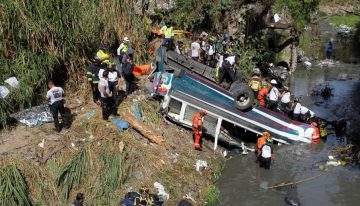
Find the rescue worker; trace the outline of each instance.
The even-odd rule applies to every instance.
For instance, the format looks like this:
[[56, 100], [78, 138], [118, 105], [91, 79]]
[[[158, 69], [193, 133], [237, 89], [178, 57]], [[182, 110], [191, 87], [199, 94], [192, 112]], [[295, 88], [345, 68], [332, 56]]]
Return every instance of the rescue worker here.
[[[119, 46], [117, 50], [117, 55], [121, 57], [122, 55], [126, 53], [130, 46], [130, 41], [128, 37], [124, 37], [123, 41], [122, 42]], [[119, 58], [120, 62], [122, 58]]]
[[104, 64], [106, 64], [110, 63], [110, 55], [106, 52], [107, 48], [107, 46], [103, 44], [102, 44], [96, 54], [95, 59], [100, 62]]
[[302, 105], [300, 103], [298, 98], [295, 98], [294, 101], [294, 106], [292, 118], [294, 120], [300, 121], [301, 119], [300, 120], [301, 109]]
[[112, 112], [113, 107], [114, 109], [112, 98], [112, 94], [109, 88], [108, 77], [109, 72], [108, 71], [104, 71], [103, 74], [103, 78], [101, 78], [98, 85], [101, 98], [102, 114], [104, 120], [108, 120], [108, 119]]
[[261, 90], [261, 83], [262, 81], [260, 77], [260, 71], [257, 67], [256, 69], [254, 69], [253, 75], [250, 80], [249, 84], [250, 88], [254, 91], [255, 96], [257, 96], [259, 91]]
[[260, 167], [264, 167], [262, 168], [269, 170], [270, 168], [271, 163], [273, 156], [273, 149], [271, 145], [272, 143], [272, 139], [269, 137], [266, 141], [266, 143], [262, 146], [261, 150]]
[[312, 122], [311, 125], [311, 126], [314, 130], [314, 133], [313, 133], [311, 141], [314, 142], [320, 142], [320, 134], [318, 126], [317, 128], [318, 124], [316, 122]]
[[193, 118], [192, 128], [194, 133], [195, 146], [195, 150], [197, 150], [201, 151], [202, 149], [201, 142], [201, 138], [203, 131], [203, 120], [207, 113], [205, 110], [201, 110], [200, 112], [195, 114]]
[[258, 138], [257, 143], [257, 161], [260, 160], [261, 154], [261, 150], [263, 146], [264, 145], [266, 144], [266, 140], [270, 137], [270, 133], [266, 131], [264, 131], [262, 136]]
[[49, 104], [50, 110], [53, 116], [55, 129], [53, 129], [57, 132], [61, 132], [61, 125], [59, 124], [58, 113], [60, 113], [62, 117], [62, 126], [65, 128], [69, 128], [68, 122], [67, 121], [68, 119], [65, 111], [64, 102], [64, 90], [60, 87], [55, 86], [54, 82], [50, 80], [47, 84], [49, 90], [46, 95], [46, 97], [49, 102]]
[[132, 58], [128, 57], [126, 62], [123, 68], [123, 75], [125, 82], [126, 86], [125, 93], [126, 95], [130, 95], [134, 79], [135, 79], [135, 77], [133, 73], [135, 65], [133, 63]]
[[184, 42], [182, 40], [178, 40], [180, 41], [177, 41], [176, 50], [175, 48], [176, 53], [181, 54], [179, 55], [184, 55]]
[[85, 198], [84, 194], [82, 193], [77, 193], [76, 198], [72, 205], [73, 206], [83, 206], [83, 205]]
[[172, 25], [172, 23], [169, 19], [167, 22], [166, 20], [166, 25], [162, 27], [160, 31], [161, 31], [161, 32], [164, 36], [164, 38], [163, 45], [167, 47], [168, 50], [173, 48], [173, 41], [174, 31]]
[[98, 86], [99, 80], [98, 74], [100, 69], [100, 65], [98, 61], [95, 60], [94, 63], [90, 64], [87, 68], [87, 77], [89, 84], [90, 84], [93, 97], [93, 102], [97, 104], [99, 103], [100, 98], [100, 94], [98, 90]]
[[134, 200], [134, 206], [153, 206], [153, 203], [154, 201], [152, 197], [149, 193], [149, 189], [145, 187], [143, 187], [139, 189], [139, 197], [136, 197]]
[[325, 121], [324, 121], [320, 119], [319, 120], [319, 127], [320, 137], [322, 138], [326, 138], [327, 136], [328, 135]]
[[220, 72], [221, 69], [223, 64], [224, 58], [224, 56], [222, 52], [221, 51], [217, 53], [216, 54], [216, 62], [217, 60], [215, 71], [215, 78], [217, 82], [219, 82]]
[[277, 109], [279, 98], [280, 97], [281, 97], [280, 93], [277, 87], [277, 81], [274, 79], [272, 79], [270, 83], [271, 83], [272, 86], [269, 92], [269, 109], [273, 110], [271, 111], [276, 111]]
[[115, 65], [109, 65], [108, 81], [109, 85], [110, 92], [112, 93], [112, 96], [114, 108], [112, 109], [113, 115], [118, 115], [117, 112], [116, 106], [117, 106], [119, 102], [118, 103], [119, 99], [117, 93], [118, 93], [119, 81], [120, 75], [118, 71], [116, 70]]
[[260, 106], [261, 106], [265, 107], [267, 105], [267, 101], [269, 93], [269, 89], [270, 90], [268, 85], [267, 84], [262, 86], [264, 87], [259, 91], [257, 96]]
[[236, 66], [240, 58], [239, 54], [235, 56], [231, 56], [225, 59], [219, 72], [219, 84], [221, 84], [227, 76], [229, 78], [230, 84], [236, 81]]
[[303, 106], [301, 106], [300, 113], [300, 117], [303, 122], [308, 122], [310, 119], [311, 115], [310, 111], [307, 107]]
[[[122, 64], [122, 68], [124, 68], [124, 65], [128, 62], [128, 58], [129, 59], [133, 60], [135, 51], [134, 49], [130, 47], [122, 57], [121, 64]], [[122, 73], [121, 75], [123, 75]]]

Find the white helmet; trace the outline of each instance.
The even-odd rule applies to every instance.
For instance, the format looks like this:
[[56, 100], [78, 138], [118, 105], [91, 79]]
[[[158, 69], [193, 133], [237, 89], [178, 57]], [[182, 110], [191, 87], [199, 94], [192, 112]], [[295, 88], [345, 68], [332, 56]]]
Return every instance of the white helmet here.
[[123, 41], [125, 42], [129, 42], [130, 41], [128, 37], [124, 37]]
[[273, 79], [269, 82], [272, 84], [276, 85], [277, 83], [278, 82], [274, 79]]

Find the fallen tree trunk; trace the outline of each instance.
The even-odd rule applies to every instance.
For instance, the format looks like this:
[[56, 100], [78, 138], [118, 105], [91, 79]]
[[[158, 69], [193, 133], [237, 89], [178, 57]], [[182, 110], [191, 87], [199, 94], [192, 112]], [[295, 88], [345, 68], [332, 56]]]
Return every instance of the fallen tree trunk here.
[[124, 118], [127, 122], [132, 125], [134, 129], [140, 133], [145, 137], [151, 141], [163, 147], [165, 146], [165, 140], [162, 138], [164, 137], [152, 128], [145, 124], [141, 121], [136, 119], [134, 116], [129, 113], [125, 113]]

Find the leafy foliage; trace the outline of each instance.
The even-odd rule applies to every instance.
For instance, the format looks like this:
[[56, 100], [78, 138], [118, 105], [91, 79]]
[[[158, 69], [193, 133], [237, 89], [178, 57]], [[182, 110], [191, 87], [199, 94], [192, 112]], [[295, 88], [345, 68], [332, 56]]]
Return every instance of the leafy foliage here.
[[56, 81], [62, 83], [70, 77], [68, 84], [77, 87], [84, 79], [85, 63], [92, 58], [101, 42], [116, 47], [118, 36], [126, 34], [132, 37], [133, 46], [139, 54], [147, 50], [145, 45], [146, 37], [143, 32], [144, 24], [141, 17], [133, 14], [134, 0], [92, 0], [84, 1], [62, 0], [53, 1], [33, 0], [14, 0], [10, 1], [2, 0], [0, 4], [0, 62], [1, 68], [0, 83], [12, 76], [17, 77], [20, 83], [20, 88], [13, 91], [4, 99], [0, 99], [0, 125], [6, 125], [8, 114], [32, 104], [34, 99], [42, 100], [39, 96], [43, 96], [44, 83], [47, 78], [54, 76]]
[[32, 204], [28, 196], [29, 190], [28, 192], [28, 187], [23, 176], [16, 166], [11, 164], [4, 167], [0, 170], [0, 205], [3, 206], [31, 206]]
[[277, 0], [276, 3], [275, 8], [278, 10], [283, 10], [283, 9], [287, 11], [293, 19], [295, 26], [299, 31], [303, 30], [307, 22], [310, 22], [311, 18], [311, 15], [317, 10], [321, 0]]

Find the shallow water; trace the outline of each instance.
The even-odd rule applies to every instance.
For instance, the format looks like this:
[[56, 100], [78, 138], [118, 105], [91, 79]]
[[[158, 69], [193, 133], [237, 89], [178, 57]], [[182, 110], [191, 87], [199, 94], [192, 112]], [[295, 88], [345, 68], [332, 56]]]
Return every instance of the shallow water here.
[[[245, 156], [237, 156], [227, 161], [226, 165], [221, 177], [217, 183], [220, 193], [222, 205], [277, 205], [286, 205], [284, 198], [289, 197], [296, 198], [300, 201], [302, 205], [359, 205], [358, 200], [358, 189], [360, 186], [360, 169], [356, 166], [351, 165], [347, 166], [329, 167], [327, 172], [320, 170], [320, 165], [324, 165], [330, 154], [329, 149], [331, 146], [348, 143], [347, 137], [336, 137], [331, 130], [326, 142], [316, 144], [304, 144], [275, 146], [275, 161], [270, 170], [265, 170], [259, 167], [255, 162], [256, 158], [254, 154], [249, 154]], [[360, 93], [357, 91], [360, 87], [359, 80], [360, 66], [342, 65], [340, 67], [327, 69], [315, 68], [311, 71], [306, 71], [300, 68], [292, 75], [290, 82], [290, 88], [295, 94], [295, 96], [302, 96], [301, 100], [302, 104], [313, 110], [317, 115], [330, 121], [345, 118], [348, 120], [348, 128], [349, 132], [360, 129], [360, 125], [357, 120], [360, 114], [360, 110], [358, 106], [360, 102]], [[333, 92], [334, 96], [325, 101], [322, 97], [313, 97], [309, 95], [315, 85], [327, 83], [334, 88]], [[268, 187], [279, 183], [291, 181], [298, 181], [324, 173], [324, 174], [314, 179], [283, 190], [265, 189]]]

